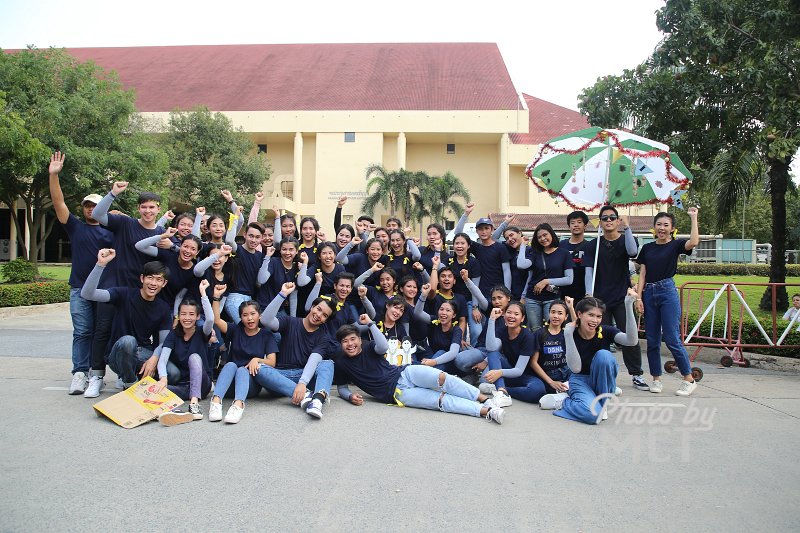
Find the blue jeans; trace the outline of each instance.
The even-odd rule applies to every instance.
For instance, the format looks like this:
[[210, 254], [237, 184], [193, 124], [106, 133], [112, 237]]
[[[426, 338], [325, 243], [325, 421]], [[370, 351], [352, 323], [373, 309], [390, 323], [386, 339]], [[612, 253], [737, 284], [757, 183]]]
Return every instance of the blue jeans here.
[[682, 375], [691, 375], [691, 367], [688, 354], [681, 340], [679, 327], [681, 312], [680, 303], [676, 287], [672, 277], [655, 283], [646, 283], [643, 293], [645, 328], [647, 344], [647, 357], [651, 375], [656, 376], [662, 375], [661, 357], [661, 347], [662, 337], [676, 362]]
[[526, 298], [525, 305], [528, 327], [533, 331], [535, 331], [542, 327], [545, 319], [549, 317], [550, 306], [554, 300], [542, 301]]
[[[601, 411], [608, 397], [612, 396], [616, 388], [616, 379], [619, 369], [618, 364], [612, 353], [603, 349], [595, 353], [591, 365], [589, 375], [572, 373], [569, 382], [570, 386], [568, 393], [569, 397], [565, 398], [561, 409], [555, 411], [554, 415], [588, 424], [597, 424], [600, 420]], [[598, 395], [607, 395], [594, 405], [594, 414], [592, 410], [592, 404]]]
[[81, 372], [89, 372], [93, 336], [95, 312], [95, 303], [80, 296], [80, 288], [70, 288], [70, 312], [73, 328], [72, 357], [72, 373]]
[[122, 380], [124, 384], [129, 385], [138, 381], [138, 373], [143, 364], [153, 355], [153, 351], [147, 348], [138, 346], [135, 337], [127, 335], [117, 340], [112, 347], [108, 359], [108, 365]]
[[237, 325], [241, 320], [239, 313], [239, 306], [244, 302], [252, 299], [252, 297], [244, 294], [231, 292], [229, 293], [225, 302], [225, 310], [228, 314], [233, 322]]
[[465, 373], [473, 373], [472, 367], [477, 364], [486, 359], [488, 352], [485, 347], [481, 346], [482, 347], [474, 347], [463, 350], [458, 353], [454, 361], [456, 367], [461, 371]]
[[[474, 416], [479, 417], [482, 405], [477, 401], [479, 390], [455, 376], [443, 372], [434, 368], [422, 365], [409, 365], [403, 371], [397, 384], [396, 400], [406, 407], [413, 407]], [[445, 374], [444, 384], [439, 386], [439, 376]]]
[[473, 309], [473, 303], [471, 299], [468, 299], [467, 304], [467, 319], [468, 323], [469, 339], [470, 343], [475, 343], [483, 330], [483, 326], [482, 322], [476, 322], [473, 317], [472, 313]]
[[251, 375], [246, 367], [239, 367], [233, 362], [227, 362], [221, 370], [215, 385], [214, 394], [222, 399], [226, 397], [230, 398], [229, 389], [230, 385], [235, 379], [233, 398], [243, 402], [247, 399], [255, 397], [259, 395], [261, 388]]
[[[448, 362], [435, 365], [433, 368], [449, 373], [454, 374], [458, 374], [459, 370], [456, 365], [454, 360]], [[431, 359], [434, 359], [442, 355], [447, 352], [444, 350], [440, 350], [428, 357]]]
[[[546, 392], [545, 383], [538, 377], [523, 373], [523, 374], [517, 377], [501, 377], [495, 381], [495, 386], [499, 389], [505, 389], [511, 397], [517, 399], [530, 403], [536, 403]], [[506, 357], [498, 352], [488, 352], [488, 370], [507, 369], [512, 368]]]
[[[303, 368], [293, 369], [278, 369], [265, 365], [260, 367], [259, 371], [255, 378], [257, 383], [269, 391], [287, 397], [291, 397], [303, 373]], [[308, 385], [313, 384], [313, 393], [324, 391], [327, 396], [330, 392], [330, 390], [333, 379], [334, 368], [333, 361], [329, 360], [321, 360], [318, 365], [315, 372], [315, 376]]]

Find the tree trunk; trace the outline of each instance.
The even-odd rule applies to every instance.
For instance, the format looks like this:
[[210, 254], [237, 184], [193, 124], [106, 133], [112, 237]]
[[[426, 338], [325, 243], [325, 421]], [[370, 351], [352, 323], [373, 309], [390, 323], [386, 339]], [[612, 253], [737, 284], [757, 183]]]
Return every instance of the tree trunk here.
[[[772, 159], [768, 161], [769, 166], [768, 177], [769, 175], [772, 216], [772, 251], [770, 265], [770, 276], [769, 281], [775, 283], [784, 283], [786, 279], [786, 264], [785, 260], [786, 238], [786, 202], [785, 198], [789, 178], [790, 158], [786, 157], [782, 159]], [[782, 310], [788, 306], [788, 295], [785, 287], [778, 287], [776, 291], [776, 310]], [[759, 308], [766, 310], [772, 310], [772, 291], [768, 288], [762, 297]]]

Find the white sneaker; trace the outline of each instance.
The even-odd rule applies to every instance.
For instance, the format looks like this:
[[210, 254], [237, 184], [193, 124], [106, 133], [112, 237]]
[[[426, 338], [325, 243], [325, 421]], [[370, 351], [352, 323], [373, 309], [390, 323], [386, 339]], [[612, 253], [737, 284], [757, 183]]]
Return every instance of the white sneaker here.
[[621, 396], [623, 392], [621, 388], [620, 387], [616, 387], [614, 393], [615, 396]]
[[697, 385], [696, 381], [688, 381], [682, 380], [681, 385], [675, 394], [679, 396], [687, 396], [691, 395], [694, 390], [696, 389]]
[[485, 416], [486, 420], [495, 422], [498, 424], [502, 424], [504, 419], [505, 413], [504, 409], [499, 407], [491, 407]]
[[304, 397], [299, 404], [300, 408], [305, 410], [311, 402], [313, 393], [310, 391], [306, 391]]
[[105, 384], [102, 376], [90, 376], [88, 384], [83, 395], [86, 398], [95, 398], [100, 395], [100, 391], [104, 389]]
[[235, 424], [241, 420], [244, 408], [233, 404], [229, 409], [224, 419], [224, 423]]
[[221, 421], [223, 417], [222, 412], [222, 403], [217, 403], [211, 400], [209, 408], [209, 413], [208, 417], [209, 421], [214, 422]]
[[651, 382], [649, 390], [652, 393], [661, 393], [663, 390], [663, 384], [661, 380], [655, 380]]
[[480, 393], [490, 397], [494, 396], [497, 391], [496, 386], [492, 383], [485, 382], [479, 384], [478, 388]]
[[310, 401], [310, 403], [306, 409], [306, 413], [312, 417], [318, 419], [323, 419], [322, 407], [322, 403], [319, 399], [315, 398]]
[[608, 415], [607, 406], [605, 406], [602, 408], [601, 415], [601, 420], [603, 421], [608, 420]]
[[497, 390], [497, 391], [491, 399], [491, 400], [495, 407], [499, 407], [501, 408], [508, 407], [512, 405], [512, 399], [509, 394], [505, 391], [501, 390]]
[[69, 390], [69, 395], [76, 395], [83, 394], [87, 387], [88, 379], [87, 375], [83, 372], [75, 372], [73, 376]]
[[563, 404], [564, 399], [568, 397], [568, 393], [558, 393], [554, 394], [549, 394], [542, 396], [539, 403], [541, 409], [550, 410], [554, 410], [561, 409]]

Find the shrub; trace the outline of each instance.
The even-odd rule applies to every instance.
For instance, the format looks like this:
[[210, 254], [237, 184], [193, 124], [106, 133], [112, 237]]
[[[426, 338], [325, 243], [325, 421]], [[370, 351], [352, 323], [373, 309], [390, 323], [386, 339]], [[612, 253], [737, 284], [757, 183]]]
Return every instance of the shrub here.
[[[678, 263], [677, 274], [704, 276], [738, 276], [747, 275], [763, 277], [769, 277], [770, 271], [770, 265], [766, 264], [747, 264], [725, 263]], [[787, 277], [796, 277], [800, 276], [800, 264], [790, 264], [786, 266], [786, 273]]]
[[53, 282], [42, 282], [19, 284], [0, 284], [0, 307], [10, 307], [36, 305], [65, 302], [68, 302], [70, 298], [70, 287], [68, 283], [63, 281], [55, 281]]
[[7, 282], [12, 283], [26, 283], [31, 282], [35, 279], [36, 271], [34, 265], [24, 258], [18, 258], [0, 267]]

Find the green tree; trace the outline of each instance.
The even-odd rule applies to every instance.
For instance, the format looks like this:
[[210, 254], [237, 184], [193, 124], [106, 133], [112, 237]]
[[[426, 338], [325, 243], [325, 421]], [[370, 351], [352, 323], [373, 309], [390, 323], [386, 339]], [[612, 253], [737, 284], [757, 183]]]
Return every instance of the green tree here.
[[461, 198], [467, 202], [471, 200], [470, 193], [458, 177], [448, 171], [443, 176], [435, 176], [419, 183], [417, 191], [413, 193], [414, 202], [419, 215], [419, 223], [426, 215], [432, 222], [441, 223], [445, 220], [445, 215], [448, 211], [457, 217], [464, 209], [463, 205], [456, 201], [455, 198]]
[[256, 152], [256, 147], [247, 135], [239, 128], [234, 128], [230, 119], [221, 113], [213, 113], [203, 106], [189, 111], [173, 111], [170, 115], [167, 133], [164, 140], [170, 166], [168, 182], [172, 201], [192, 206], [204, 206], [210, 211], [223, 212], [228, 208], [220, 195], [220, 189], [228, 189], [238, 198], [258, 192], [270, 175], [270, 167], [265, 155]]
[[413, 172], [403, 169], [396, 171], [389, 171], [379, 164], [374, 164], [367, 167], [365, 174], [367, 181], [367, 196], [362, 203], [362, 211], [372, 216], [378, 204], [389, 210], [391, 217], [401, 215], [406, 224], [411, 220], [413, 212], [413, 192], [427, 176], [421, 172]]
[[30, 250], [25, 247], [23, 223], [17, 216], [16, 209], [11, 211], [23, 255], [35, 264], [40, 251], [55, 222], [55, 217], [45, 218], [51, 207], [47, 171], [50, 151], [59, 150], [68, 154], [63, 175], [70, 178], [61, 181], [67, 204], [77, 206], [83, 196], [91, 192], [104, 193], [115, 179], [130, 181], [135, 188], [147, 188], [160, 181], [166, 168], [164, 155], [141, 129], [141, 123], [135, 119], [134, 92], [123, 89], [115, 73], [106, 71], [91, 62], [81, 63], [60, 49], [29, 49], [10, 54], [0, 51], [0, 90], [4, 95], [0, 133], [0, 201], [12, 207], [19, 200], [25, 205], [25, 221], [30, 229]]
[[[790, 164], [800, 145], [800, 7], [796, 0], [667, 0], [666, 5], [657, 12], [657, 26], [666, 36], [647, 62], [620, 75], [602, 78], [580, 95], [580, 108], [594, 125], [628, 127], [645, 136], [666, 142], [690, 164], [697, 177], [695, 187], [714, 191], [718, 199], [717, 216], [727, 217], [752, 189], [752, 182], [763, 178], [762, 186], [770, 195], [773, 255], [770, 271], [770, 282], [784, 282], [786, 273], [784, 255], [787, 239], [786, 216], [786, 197], [792, 186], [789, 177]], [[787, 305], [787, 291], [780, 290], [778, 300], [779, 309]], [[767, 290], [761, 304], [763, 308], [771, 307]]]

